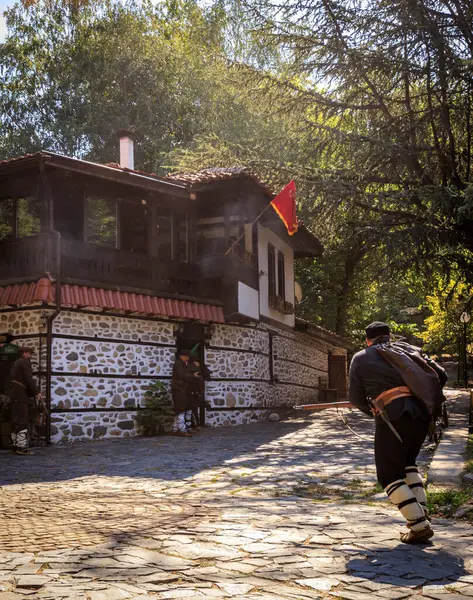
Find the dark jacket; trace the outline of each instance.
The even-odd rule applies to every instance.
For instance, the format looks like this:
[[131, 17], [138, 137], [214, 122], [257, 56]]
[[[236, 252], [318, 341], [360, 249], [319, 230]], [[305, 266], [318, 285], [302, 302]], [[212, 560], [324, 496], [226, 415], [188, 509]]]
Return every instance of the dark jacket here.
[[28, 428], [29, 423], [34, 422], [37, 414], [35, 402], [32, 398], [36, 396], [39, 392], [37, 385], [32, 375], [31, 364], [29, 359], [23, 357], [16, 360], [10, 372], [9, 379], [10, 389], [9, 394], [11, 402], [10, 401], [11, 418], [13, 426], [13, 430], [17, 432]]
[[190, 387], [196, 378], [193, 371], [179, 358], [177, 358], [173, 368], [171, 389], [172, 395], [173, 406], [176, 413], [184, 412], [190, 408]]
[[210, 371], [207, 366], [201, 364], [198, 366], [193, 362], [188, 364], [188, 368], [192, 373], [199, 372], [199, 377], [194, 377], [194, 381], [189, 384], [190, 385], [189, 389], [191, 394], [191, 400], [192, 408], [205, 407], [205, 381], [209, 381], [211, 377]]
[[[377, 343], [382, 343], [388, 341], [381, 338], [378, 342], [354, 355], [350, 365], [348, 399], [351, 403], [365, 413], [371, 415], [369, 400], [373, 400], [383, 392], [387, 390], [405, 385], [401, 376], [378, 352], [376, 348]], [[422, 402], [413, 396], [406, 396], [396, 399], [386, 406], [386, 412], [390, 420], [394, 421], [400, 418], [405, 411], [410, 412], [412, 416], [424, 420], [430, 420], [430, 415]], [[432, 360], [424, 356], [425, 360], [437, 372], [442, 386], [446, 383], [447, 377], [445, 370]], [[376, 416], [376, 423], [383, 423], [382, 417]]]
[[21, 357], [15, 361], [9, 375], [9, 379], [12, 386], [17, 385], [13, 382], [19, 382], [26, 393], [29, 396], [35, 397], [39, 392], [36, 382], [33, 378], [30, 360], [24, 357]]

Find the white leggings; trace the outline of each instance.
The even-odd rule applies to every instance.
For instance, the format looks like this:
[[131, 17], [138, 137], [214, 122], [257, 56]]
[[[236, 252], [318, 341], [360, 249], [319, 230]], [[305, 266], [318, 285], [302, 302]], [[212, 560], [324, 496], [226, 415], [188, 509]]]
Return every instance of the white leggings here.
[[192, 411], [188, 410], [180, 413], [175, 416], [173, 425], [172, 430], [174, 431], [187, 432], [188, 428], [187, 423], [191, 422], [192, 418]]
[[15, 433], [12, 431], [11, 436], [12, 443], [15, 448], [24, 450], [28, 448], [28, 431], [26, 428]]

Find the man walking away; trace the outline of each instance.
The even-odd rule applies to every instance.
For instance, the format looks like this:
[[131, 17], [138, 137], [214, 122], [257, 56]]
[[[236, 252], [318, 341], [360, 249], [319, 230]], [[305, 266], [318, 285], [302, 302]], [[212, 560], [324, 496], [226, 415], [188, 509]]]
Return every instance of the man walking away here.
[[188, 366], [190, 355], [190, 350], [181, 349], [179, 352], [173, 368], [171, 392], [172, 390], [172, 399], [175, 416], [172, 433], [184, 437], [192, 437], [192, 433], [187, 430], [187, 423], [192, 421], [192, 416], [190, 392], [191, 385], [199, 375], [199, 373], [191, 370]]
[[[410, 544], [421, 542], [431, 538], [434, 534], [429, 522], [426, 506], [426, 495], [421, 476], [416, 465], [417, 456], [428, 432], [431, 417], [424, 403], [413, 395], [398, 372], [377, 350], [377, 346], [388, 343], [390, 339], [389, 325], [378, 321], [370, 324], [366, 329], [366, 338], [367, 348], [354, 355], [350, 367], [348, 400], [367, 415], [375, 414], [375, 460], [378, 480], [386, 492], [391, 502], [396, 505], [407, 522], [409, 532], [401, 534], [401, 541]], [[447, 382], [447, 376], [443, 368], [427, 357], [422, 358], [434, 369], [442, 386]]]
[[32, 375], [31, 362], [30, 362], [34, 349], [23, 346], [20, 350], [20, 356], [14, 363], [10, 373], [10, 378], [11, 384], [9, 393], [11, 406], [12, 428], [12, 452], [19, 455], [29, 455], [33, 454], [29, 449], [28, 430], [28, 426], [34, 419], [36, 412], [36, 405], [35, 401], [42, 401], [42, 396]]

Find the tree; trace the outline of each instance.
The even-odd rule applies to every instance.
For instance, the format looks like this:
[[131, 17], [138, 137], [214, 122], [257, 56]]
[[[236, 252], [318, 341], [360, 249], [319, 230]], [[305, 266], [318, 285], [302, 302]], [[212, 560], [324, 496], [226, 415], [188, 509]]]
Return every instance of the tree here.
[[1, 155], [8, 156], [44, 149], [104, 162], [115, 160], [117, 153], [117, 129], [133, 128], [137, 137], [137, 160], [141, 168], [152, 171], [159, 169], [164, 156], [169, 150], [188, 143], [203, 125], [214, 110], [212, 81], [218, 68], [224, 14], [217, 8], [200, 9], [193, 1], [165, 2], [156, 7], [149, 3], [133, 2], [95, 1], [79, 4], [39, 0], [28, 8], [16, 6], [7, 12], [9, 36], [1, 49], [0, 102], [3, 130], [0, 146]]
[[[269, 66], [263, 74], [248, 61], [242, 66], [266, 97], [277, 92], [291, 112], [296, 106], [305, 119], [307, 138], [315, 140], [320, 168], [309, 175], [315, 188], [335, 208], [339, 206], [341, 188], [350, 206], [363, 209], [367, 226], [372, 222], [383, 231], [392, 264], [403, 270], [411, 261], [444, 265], [454, 259], [470, 279], [473, 275], [471, 265], [473, 215], [471, 197], [472, 156], [471, 107], [473, 50], [473, 10], [468, 0], [397, 0], [385, 3], [375, 0], [338, 2], [330, 0], [309, 3], [298, 0], [275, 4], [265, 0], [243, 4], [253, 19], [261, 45], [284, 58], [284, 68], [277, 71]], [[401, 247], [403, 261], [398, 260]]]

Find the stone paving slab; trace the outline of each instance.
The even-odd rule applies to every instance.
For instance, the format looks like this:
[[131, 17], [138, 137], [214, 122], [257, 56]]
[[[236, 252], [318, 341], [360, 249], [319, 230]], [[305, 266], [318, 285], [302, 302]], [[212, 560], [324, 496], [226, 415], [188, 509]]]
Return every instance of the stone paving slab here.
[[457, 395], [454, 404], [450, 407], [449, 418], [450, 425], [444, 432], [429, 469], [428, 478], [429, 482], [441, 487], [461, 487], [461, 476], [465, 467], [465, 461], [464, 457], [467, 445], [468, 438], [470, 398], [469, 393], [461, 393]]
[[[204, 430], [190, 440], [170, 437], [99, 442], [80, 445], [39, 449], [32, 458], [0, 454], [0, 600], [37, 599], [100, 600], [186, 598], [230, 598], [239, 600], [398, 599], [423, 597], [452, 599], [473, 597], [473, 539], [470, 525], [434, 519], [435, 536], [432, 543], [411, 548], [398, 542], [403, 523], [397, 511], [388, 503], [375, 499], [375, 475], [372, 454], [373, 423], [358, 412], [345, 411], [351, 425], [364, 439], [353, 436], [338, 419], [335, 411], [278, 423], [261, 423], [228, 429]], [[422, 451], [420, 465], [425, 470], [433, 456], [427, 445]]]

